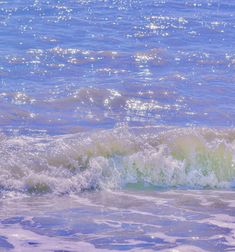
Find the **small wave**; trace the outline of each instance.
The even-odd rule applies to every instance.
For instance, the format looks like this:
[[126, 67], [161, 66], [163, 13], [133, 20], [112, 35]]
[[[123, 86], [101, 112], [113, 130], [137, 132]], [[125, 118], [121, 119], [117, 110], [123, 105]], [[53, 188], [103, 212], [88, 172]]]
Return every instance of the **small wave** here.
[[7, 137], [1, 134], [0, 145], [0, 153], [1, 157], [0, 168], [0, 187], [4, 190], [9, 190], [34, 193], [43, 193], [47, 192], [62, 193], [79, 192], [92, 189], [112, 189], [124, 187], [130, 184], [177, 187], [179, 186], [217, 188], [231, 187], [235, 176], [235, 130], [196, 128], [163, 129], [157, 128], [124, 128], [76, 134], [67, 136], [53, 137], [45, 136], [37, 138], [25, 137]]

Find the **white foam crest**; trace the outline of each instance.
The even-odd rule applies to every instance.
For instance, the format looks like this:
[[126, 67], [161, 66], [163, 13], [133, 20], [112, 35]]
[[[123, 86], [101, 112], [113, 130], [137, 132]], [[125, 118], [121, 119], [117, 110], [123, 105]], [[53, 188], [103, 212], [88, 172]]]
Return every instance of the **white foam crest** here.
[[102, 189], [119, 188], [131, 184], [137, 185], [172, 186], [205, 187], [230, 187], [235, 177], [235, 130], [190, 129], [186, 128], [168, 130], [146, 129], [136, 129], [120, 128], [111, 130], [57, 137], [43, 137], [39, 138], [21, 137], [2, 137], [0, 141], [0, 186], [4, 190], [41, 193], [50, 192], [58, 193], [79, 192], [96, 188]]

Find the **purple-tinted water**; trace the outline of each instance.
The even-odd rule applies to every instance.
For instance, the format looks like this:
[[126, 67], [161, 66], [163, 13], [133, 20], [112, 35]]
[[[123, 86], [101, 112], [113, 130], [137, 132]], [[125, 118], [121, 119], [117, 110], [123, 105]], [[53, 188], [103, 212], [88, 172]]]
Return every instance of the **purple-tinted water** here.
[[233, 1], [210, 0], [206, 1], [133, 1], [51, 1], [4, 1], [0, 3], [1, 30], [0, 59], [0, 103], [1, 127], [3, 131], [24, 133], [45, 132], [51, 134], [66, 133], [88, 128], [111, 128], [118, 123], [127, 123], [131, 126], [135, 125], [147, 125], [208, 126], [220, 126], [233, 127], [235, 115], [234, 104], [234, 75], [235, 53], [233, 44], [234, 38], [234, 14], [235, 6]]
[[0, 188], [1, 192], [0, 217], [0, 251], [162, 251], [180, 252], [187, 251], [235, 251], [234, 232], [235, 132], [234, 128], [235, 116], [235, 51], [234, 47], [235, 33], [235, 2], [227, 0], [125, 0], [84, 0], [11, 1], [0, 1]]

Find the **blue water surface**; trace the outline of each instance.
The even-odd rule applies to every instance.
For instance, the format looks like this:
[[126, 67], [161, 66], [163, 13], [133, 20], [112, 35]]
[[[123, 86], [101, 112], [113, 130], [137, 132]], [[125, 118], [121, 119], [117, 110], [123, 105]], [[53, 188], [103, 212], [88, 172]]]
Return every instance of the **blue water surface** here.
[[234, 78], [235, 57], [234, 40], [234, 21], [235, 5], [234, 1], [209, 0], [205, 1], [153, 0], [110, 1], [80, 0], [60, 1], [56, 0], [38, 1], [13, 1], [4, 1], [0, 3], [0, 124], [3, 132], [32, 134], [38, 133], [61, 134], [96, 128], [112, 128], [121, 122], [131, 126], [160, 125], [223, 127], [233, 127], [235, 115], [234, 97], [235, 93]]
[[93, 251], [210, 251], [235, 251], [235, 201], [234, 184], [235, 178], [235, 46], [235, 0], [1, 0], [0, 5], [0, 225], [0, 251], [48, 251], [52, 252]]

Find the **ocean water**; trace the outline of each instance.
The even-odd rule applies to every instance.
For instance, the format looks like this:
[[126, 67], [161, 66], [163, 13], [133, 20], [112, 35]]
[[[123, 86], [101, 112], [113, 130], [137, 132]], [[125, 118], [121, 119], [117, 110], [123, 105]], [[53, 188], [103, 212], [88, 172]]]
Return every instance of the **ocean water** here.
[[0, 0], [0, 251], [41, 251], [46, 252], [119, 251], [212, 252], [235, 251], [235, 46], [235, 2], [230, 0], [60, 0]]

